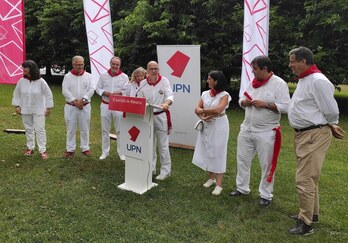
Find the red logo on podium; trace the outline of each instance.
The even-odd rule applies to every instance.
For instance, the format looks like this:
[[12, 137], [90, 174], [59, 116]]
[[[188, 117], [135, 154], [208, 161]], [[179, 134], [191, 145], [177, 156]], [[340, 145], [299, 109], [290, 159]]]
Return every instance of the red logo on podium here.
[[140, 130], [136, 127], [134, 126], [127, 132], [129, 133], [131, 137], [130, 140], [134, 142], [136, 142], [137, 139], [139, 134], [140, 134]]

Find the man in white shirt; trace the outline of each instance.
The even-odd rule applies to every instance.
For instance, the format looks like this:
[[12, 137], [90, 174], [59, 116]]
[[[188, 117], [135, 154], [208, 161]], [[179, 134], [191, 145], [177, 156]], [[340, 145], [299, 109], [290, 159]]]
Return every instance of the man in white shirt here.
[[290, 99], [288, 86], [281, 78], [273, 74], [273, 65], [270, 59], [266, 56], [259, 56], [254, 58], [251, 63], [255, 77], [246, 89], [244, 96], [239, 98], [239, 104], [245, 111], [245, 118], [240, 128], [240, 132], [238, 136], [237, 151], [237, 165], [236, 190], [229, 194], [234, 197], [250, 194], [249, 182], [250, 184], [250, 176], [251, 162], [255, 154], [257, 153], [261, 168], [261, 179], [259, 187], [260, 198], [259, 205], [263, 207], [270, 205], [273, 197], [273, 191], [274, 183], [273, 176], [276, 165], [280, 147], [280, 123], [281, 113], [286, 113], [288, 105]]
[[174, 98], [172, 90], [168, 78], [162, 77], [159, 73], [159, 68], [158, 63], [154, 61], [150, 61], [147, 66], [148, 77], [140, 83], [140, 87], [138, 90], [138, 97], [142, 97], [146, 98], [147, 103], [154, 105], [158, 105], [161, 109], [154, 109], [154, 142], [153, 149], [152, 170], [154, 175], [156, 172], [156, 163], [157, 159], [156, 146], [157, 140], [159, 149], [161, 166], [160, 174], [156, 178], [156, 180], [163, 180], [170, 176], [171, 172], [171, 161], [169, 147], [169, 134], [171, 127], [171, 122], [170, 118], [169, 107], [172, 103]]
[[62, 94], [64, 95], [66, 102], [64, 109], [64, 114], [67, 132], [66, 149], [64, 156], [68, 158], [73, 157], [76, 147], [76, 135], [77, 125], [80, 127], [80, 147], [83, 154], [87, 156], [91, 154], [89, 143], [90, 124], [91, 112], [91, 106], [90, 104], [91, 98], [94, 93], [94, 88], [92, 75], [84, 70], [84, 58], [81, 56], [74, 56], [72, 59], [72, 63], [73, 69], [68, 73], [64, 77], [62, 85]]
[[321, 171], [325, 157], [331, 142], [332, 135], [338, 139], [342, 139], [344, 131], [338, 126], [339, 112], [338, 105], [334, 98], [334, 86], [321, 72], [314, 63], [313, 53], [307, 47], [300, 47], [290, 51], [289, 55], [290, 57], [289, 66], [294, 74], [298, 76], [299, 80], [295, 91], [289, 104], [288, 115], [290, 126], [294, 128], [295, 132], [295, 151], [297, 159], [296, 184], [300, 211], [296, 217], [297, 221], [294, 228], [289, 229], [289, 233], [299, 235], [304, 235], [314, 233], [311, 224], [319, 222], [319, 203], [318, 184]]
[[117, 139], [117, 151], [121, 160], [125, 160], [125, 156], [120, 153], [120, 120], [122, 117], [122, 112], [118, 111], [113, 111], [108, 109], [109, 103], [109, 95], [123, 95], [124, 85], [128, 83], [129, 79], [127, 75], [120, 70], [121, 64], [121, 59], [118, 57], [112, 57], [110, 61], [110, 69], [106, 72], [100, 75], [100, 77], [96, 89], [97, 94], [102, 97], [102, 102], [100, 107], [101, 111], [102, 140], [102, 153], [99, 159], [103, 160], [109, 155], [110, 147], [110, 134], [112, 120], [113, 121], [115, 128]]

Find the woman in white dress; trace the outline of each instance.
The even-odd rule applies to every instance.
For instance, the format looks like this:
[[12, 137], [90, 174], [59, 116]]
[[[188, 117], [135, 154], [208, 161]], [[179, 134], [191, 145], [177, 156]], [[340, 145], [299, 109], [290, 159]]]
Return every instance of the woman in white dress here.
[[204, 170], [208, 172], [209, 178], [207, 182], [202, 185], [205, 187], [209, 187], [216, 184], [216, 186], [212, 193], [214, 195], [219, 195], [222, 190], [222, 184], [223, 176], [226, 170], [227, 146], [229, 135], [229, 122], [225, 112], [229, 105], [231, 98], [229, 94], [225, 91], [227, 87], [227, 81], [224, 75], [221, 71], [212, 71], [208, 74], [208, 78], [207, 82], [210, 90], [203, 92], [195, 110], [195, 112], [199, 118], [203, 120], [203, 129], [199, 132], [196, 144], [192, 163]]

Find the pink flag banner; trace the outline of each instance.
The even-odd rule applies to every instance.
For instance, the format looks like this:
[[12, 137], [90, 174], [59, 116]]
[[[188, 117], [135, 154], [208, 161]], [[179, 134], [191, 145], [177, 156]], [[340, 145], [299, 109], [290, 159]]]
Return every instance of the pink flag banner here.
[[23, 74], [22, 70], [21, 65], [25, 59], [25, 38], [24, 15], [24, 0], [0, 0], [0, 83], [7, 84], [16, 84], [17, 82]]
[[107, 71], [110, 67], [110, 60], [114, 55], [113, 39], [111, 22], [110, 7], [109, 0], [83, 0], [84, 8], [84, 12], [86, 29], [88, 41], [89, 55], [90, 59], [91, 71], [95, 84], [96, 85], [98, 81], [100, 74]]
[[249, 84], [249, 82], [253, 80], [254, 76], [252, 72], [251, 62], [256, 56], [263, 55], [268, 55], [269, 31], [269, 0], [244, 0], [244, 22], [243, 45], [242, 72], [241, 79], [241, 84], [240, 89], [239, 96], [242, 97], [246, 88]]

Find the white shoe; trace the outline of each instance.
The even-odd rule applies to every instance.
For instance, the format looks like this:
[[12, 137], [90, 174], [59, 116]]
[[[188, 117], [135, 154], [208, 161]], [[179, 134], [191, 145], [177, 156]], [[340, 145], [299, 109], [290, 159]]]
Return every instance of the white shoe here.
[[207, 182], [202, 185], [206, 188], [212, 187], [211, 186], [217, 182], [215, 181], [217, 180], [213, 179], [210, 178]]
[[222, 190], [223, 190], [222, 187], [221, 187], [217, 185], [213, 191], [212, 194], [213, 195], [217, 196], [221, 194]]
[[104, 154], [104, 152], [99, 158], [99, 160], [103, 160], [107, 158], [108, 156], [108, 154]]
[[161, 174], [159, 174], [156, 178], [156, 180], [165, 180], [168, 176], [169, 178], [170, 174], [165, 174], [167, 175]]
[[127, 160], [126, 159], [125, 155], [119, 155], [120, 159], [123, 161]]

